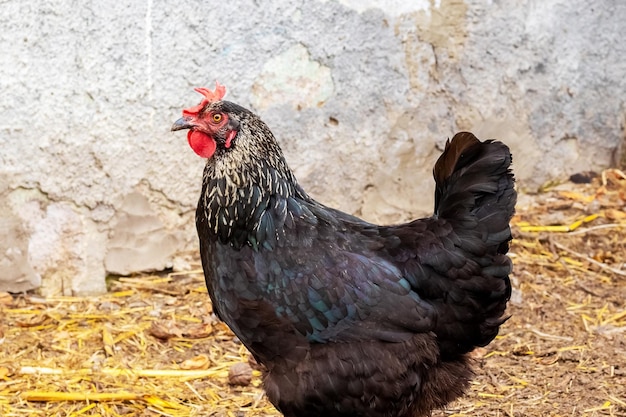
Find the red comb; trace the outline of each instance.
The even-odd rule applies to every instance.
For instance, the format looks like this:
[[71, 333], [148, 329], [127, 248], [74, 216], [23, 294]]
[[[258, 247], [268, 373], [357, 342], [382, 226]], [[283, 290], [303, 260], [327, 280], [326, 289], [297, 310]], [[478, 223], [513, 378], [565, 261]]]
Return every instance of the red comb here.
[[195, 91], [201, 94], [205, 97], [198, 105], [183, 110], [183, 117], [195, 116], [208, 104], [214, 102], [222, 100], [226, 93], [226, 88], [222, 85], [220, 85], [216, 80], [216, 86], [215, 91], [212, 91], [207, 88], [203, 87], [195, 88]]

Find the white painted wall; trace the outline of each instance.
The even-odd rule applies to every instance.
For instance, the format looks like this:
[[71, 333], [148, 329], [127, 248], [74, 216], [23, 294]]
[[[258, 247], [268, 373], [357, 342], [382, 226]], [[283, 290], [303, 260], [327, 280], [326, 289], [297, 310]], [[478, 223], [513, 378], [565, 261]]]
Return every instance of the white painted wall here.
[[483, 138], [498, 137], [511, 145], [521, 186], [533, 189], [546, 181], [583, 170], [604, 168], [619, 158], [624, 137], [626, 82], [626, 44], [623, 40], [626, 2], [606, 0], [591, 4], [583, 0], [521, 1], [450, 0], [405, 2], [396, 0], [334, 1], [235, 0], [228, 2], [105, 1], [101, 2], [7, 0], [0, 10], [0, 227], [0, 290], [20, 291], [42, 285], [42, 293], [84, 294], [104, 291], [104, 275], [183, 266], [196, 245], [193, 217], [203, 163], [187, 146], [185, 136], [168, 130], [183, 108], [200, 101], [192, 86], [212, 86], [215, 79], [229, 87], [228, 99], [258, 111], [279, 137], [292, 168], [307, 190], [322, 201], [376, 221], [397, 221], [428, 212], [432, 203], [431, 167], [445, 139], [458, 130], [472, 130]]

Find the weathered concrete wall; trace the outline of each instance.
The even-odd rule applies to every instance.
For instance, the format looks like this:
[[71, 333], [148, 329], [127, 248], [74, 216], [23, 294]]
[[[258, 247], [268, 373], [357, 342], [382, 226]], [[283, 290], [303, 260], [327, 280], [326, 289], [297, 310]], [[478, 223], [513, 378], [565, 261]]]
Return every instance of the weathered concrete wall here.
[[583, 0], [525, 1], [444, 0], [432, 1], [369, 0], [311, 1], [254, 0], [170, 2], [149, 0], [95, 3], [45, 0], [38, 2], [8, 0], [0, 12], [0, 228], [5, 238], [0, 244], [0, 288], [18, 291], [40, 285], [45, 293], [91, 293], [104, 291], [104, 274], [159, 269], [185, 263], [176, 254], [196, 247], [193, 217], [203, 163], [186, 145], [185, 136], [168, 132], [181, 109], [200, 100], [191, 88], [219, 81], [229, 87], [229, 99], [258, 111], [279, 137], [292, 168], [308, 190], [324, 202], [376, 221], [396, 221], [427, 212], [432, 204], [431, 169], [445, 139], [458, 130], [470, 129], [483, 138], [498, 137], [511, 145], [520, 185], [531, 189], [548, 180], [582, 170], [601, 169], [619, 158], [626, 110], [626, 44], [623, 40], [626, 2], [618, 0], [589, 3]]

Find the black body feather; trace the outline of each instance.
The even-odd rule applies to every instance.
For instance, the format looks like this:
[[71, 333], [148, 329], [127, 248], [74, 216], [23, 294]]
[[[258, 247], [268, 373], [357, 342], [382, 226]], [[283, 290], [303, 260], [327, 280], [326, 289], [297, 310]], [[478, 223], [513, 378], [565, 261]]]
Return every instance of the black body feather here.
[[224, 320], [260, 363], [266, 365], [265, 389], [270, 400], [285, 416], [356, 416], [381, 417], [422, 415], [462, 395], [472, 375], [466, 354], [475, 347], [487, 345], [497, 334], [511, 290], [508, 276], [512, 266], [506, 254], [511, 236], [509, 226], [516, 198], [510, 166], [511, 158], [508, 148], [500, 142], [481, 142], [468, 132], [454, 137], [435, 167], [436, 203], [434, 216], [395, 226], [377, 226], [317, 203], [302, 190], [291, 173], [271, 132], [254, 114], [227, 101], [210, 104], [237, 119], [241, 127], [231, 149], [219, 147], [207, 164], [196, 217], [203, 268], [215, 312]]

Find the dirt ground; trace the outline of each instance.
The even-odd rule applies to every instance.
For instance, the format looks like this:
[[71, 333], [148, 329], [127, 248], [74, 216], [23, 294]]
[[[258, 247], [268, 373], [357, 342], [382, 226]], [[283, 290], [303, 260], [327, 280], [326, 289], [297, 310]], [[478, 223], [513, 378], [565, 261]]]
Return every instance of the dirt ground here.
[[[19, 295], [0, 294], [0, 416], [279, 416], [260, 390], [260, 372], [249, 366], [249, 355], [227, 328], [213, 318], [200, 269], [190, 273], [126, 278], [113, 281], [108, 295], [91, 298], [60, 297], [44, 299], [33, 294]], [[619, 171], [608, 171], [588, 185], [566, 183], [534, 196], [521, 196], [514, 224], [515, 239], [512, 246], [514, 292], [508, 312], [512, 315], [493, 344], [474, 352], [476, 377], [467, 395], [433, 416], [626, 416], [626, 180]]]

